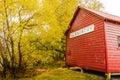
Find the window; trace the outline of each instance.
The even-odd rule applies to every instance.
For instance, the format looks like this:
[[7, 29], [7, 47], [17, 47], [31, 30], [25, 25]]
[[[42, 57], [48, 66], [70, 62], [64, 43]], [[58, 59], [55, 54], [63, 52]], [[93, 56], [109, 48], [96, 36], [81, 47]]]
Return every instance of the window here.
[[120, 36], [118, 36], [118, 47], [120, 47]]

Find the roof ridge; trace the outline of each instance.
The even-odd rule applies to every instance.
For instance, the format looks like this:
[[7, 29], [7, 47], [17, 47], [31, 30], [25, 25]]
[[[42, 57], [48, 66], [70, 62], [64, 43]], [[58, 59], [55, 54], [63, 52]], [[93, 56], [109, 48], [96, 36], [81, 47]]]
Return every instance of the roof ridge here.
[[120, 18], [120, 16], [115, 15], [107, 12], [105, 11], [101, 11], [93, 9], [83, 7], [79, 6], [79, 8], [82, 8], [87, 10], [91, 10], [103, 13], [110, 15], [115, 16]]
[[79, 6], [79, 8], [86, 10], [89, 12], [93, 13], [105, 19], [105, 20], [109, 20], [115, 22], [120, 23], [120, 16], [115, 15], [102, 11], [91, 9]]

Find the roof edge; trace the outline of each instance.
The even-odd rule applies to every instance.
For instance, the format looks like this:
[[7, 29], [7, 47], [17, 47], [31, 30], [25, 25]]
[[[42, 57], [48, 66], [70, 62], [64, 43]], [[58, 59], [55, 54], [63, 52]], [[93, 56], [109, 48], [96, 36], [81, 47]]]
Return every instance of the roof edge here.
[[[120, 24], [120, 21], [116, 20], [103, 16], [96, 13], [97, 12], [94, 12], [98, 10], [94, 10], [86, 8], [79, 6], [78, 6], [69, 24], [69, 26], [65, 33], [66, 36], [69, 30], [70, 30], [71, 26], [75, 19], [80, 9], [81, 9], [93, 15], [94, 16], [95, 16], [102, 20], [106, 22], [110, 22]], [[111, 15], [112, 14], [106, 13], [107, 14]], [[105, 13], [104, 11], [103, 13]], [[114, 14], [113, 16], [115, 16]]]
[[95, 15], [100, 17], [98, 18], [105, 19], [103, 17], [97, 14], [96, 15], [94, 12], [92, 12], [91, 12], [86, 8], [79, 6], [78, 6], [70, 22], [68, 28], [65, 33], [66, 36], [71, 26], [77, 15], [80, 9], [82, 9], [92, 14], [93, 16], [93, 14], [94, 13], [94, 16]]
[[79, 12], [79, 9], [83, 9], [83, 10], [88, 12], [89, 13], [90, 13], [95, 16], [99, 17], [100, 19], [105, 20], [105, 18], [104, 17], [97, 14], [93, 12], [86, 8], [79, 6], [78, 6], [69, 24], [70, 25], [71, 25], [76, 17], [78, 12]]

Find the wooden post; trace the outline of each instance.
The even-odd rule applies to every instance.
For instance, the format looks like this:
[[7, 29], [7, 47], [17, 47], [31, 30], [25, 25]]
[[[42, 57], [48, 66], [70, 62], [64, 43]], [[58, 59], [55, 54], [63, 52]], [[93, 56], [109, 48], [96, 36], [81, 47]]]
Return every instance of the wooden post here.
[[80, 67], [81, 73], [84, 73], [84, 70], [81, 68]]
[[107, 73], [106, 76], [106, 80], [111, 80], [111, 73]]

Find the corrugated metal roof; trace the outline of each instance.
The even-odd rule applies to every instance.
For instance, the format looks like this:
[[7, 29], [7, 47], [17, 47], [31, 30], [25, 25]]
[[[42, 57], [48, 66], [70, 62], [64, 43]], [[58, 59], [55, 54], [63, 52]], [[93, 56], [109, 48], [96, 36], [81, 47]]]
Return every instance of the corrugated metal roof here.
[[74, 15], [72, 21], [71, 19], [70, 25], [71, 25], [75, 18], [79, 10], [82, 9], [94, 15], [95, 15], [104, 20], [107, 21], [115, 22], [120, 24], [120, 16], [113, 15], [105, 12], [94, 10], [86, 8], [85, 8], [78, 6], [78, 7]]

